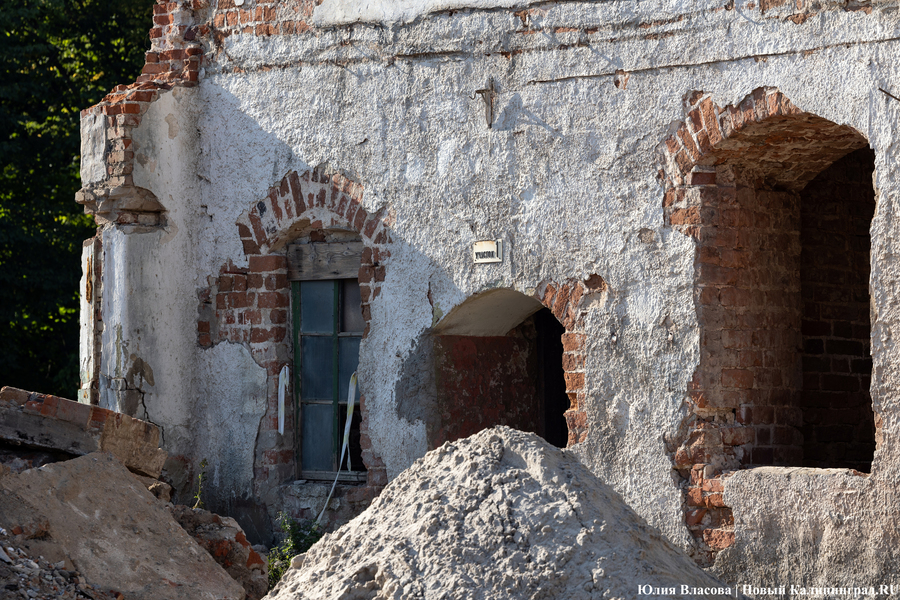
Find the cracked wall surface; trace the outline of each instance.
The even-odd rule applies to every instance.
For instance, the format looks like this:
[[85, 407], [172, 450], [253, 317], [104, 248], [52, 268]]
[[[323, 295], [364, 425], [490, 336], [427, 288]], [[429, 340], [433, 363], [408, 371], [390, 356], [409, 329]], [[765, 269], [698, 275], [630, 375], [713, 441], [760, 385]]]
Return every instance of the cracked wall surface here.
[[[284, 245], [313, 227], [357, 232], [372, 251], [366, 337], [361, 344], [359, 372], [371, 472], [379, 475], [353, 502], [363, 502], [428, 449], [428, 416], [410, 410], [412, 395], [432, 393], [425, 340], [452, 310], [480, 292], [505, 288], [543, 301], [548, 282], [602, 280], [604, 289], [577, 302], [579, 368], [573, 402], [580, 414], [569, 449], [667, 537], [736, 582], [742, 564], [766, 585], [789, 584], [794, 577], [827, 585], [834, 573], [862, 584], [899, 583], [886, 565], [897, 561], [895, 533], [868, 536], [852, 523], [871, 522], [881, 532], [896, 532], [898, 375], [891, 359], [899, 326], [894, 249], [900, 103], [880, 90], [898, 95], [899, 3], [682, 1], [370, 3], [365, 11], [346, 1], [159, 3], [153, 60], [170, 62], [146, 70], [141, 86], [157, 86], [145, 102], [128, 89], [83, 116], [85, 188], [78, 199], [102, 217], [102, 335], [99, 397], [115, 397], [101, 382], [126, 377], [135, 356], [152, 369], [153, 383], [140, 378], [145, 416], [162, 427], [184, 490], [189, 488], [203, 448], [215, 449], [197, 415], [244, 415], [260, 426], [235, 429], [234, 486], [248, 491], [240, 506], [265, 531], [265, 516], [281, 502], [309, 512], [321, 494], [292, 479], [290, 440], [271, 433], [278, 362], [289, 360], [289, 344], [268, 358], [264, 387], [250, 340], [205, 338], [197, 295], [220, 281], [224, 264], [237, 273], [264, 257], [283, 257]], [[688, 424], [714, 418], [692, 405], [693, 376], [704, 364], [698, 290], [698, 244], [688, 206], [666, 204], [671, 175], [687, 164], [675, 186], [701, 186], [714, 165], [679, 161], [665, 143], [686, 130], [692, 144], [716, 143], [697, 135], [709, 117], [723, 124], [756, 90], [776, 90], [799, 111], [858, 135], [874, 152], [875, 211], [871, 226], [871, 399], [880, 442], [868, 477], [827, 470], [743, 469], [738, 460], [719, 473], [676, 456]], [[501, 238], [509, 252], [502, 263], [473, 265], [472, 243]], [[794, 561], [796, 537], [824, 519], [825, 541]], [[690, 535], [697, 509], [721, 513], [709, 540]], [[241, 384], [222, 385], [209, 353], [216, 353]], [[837, 539], [842, 526], [859, 552], [855, 559]], [[327, 181], [296, 181], [304, 173], [327, 174]], [[693, 116], [698, 101], [716, 110]], [[296, 192], [318, 184], [314, 198]], [[203, 393], [218, 390], [214, 405]]]

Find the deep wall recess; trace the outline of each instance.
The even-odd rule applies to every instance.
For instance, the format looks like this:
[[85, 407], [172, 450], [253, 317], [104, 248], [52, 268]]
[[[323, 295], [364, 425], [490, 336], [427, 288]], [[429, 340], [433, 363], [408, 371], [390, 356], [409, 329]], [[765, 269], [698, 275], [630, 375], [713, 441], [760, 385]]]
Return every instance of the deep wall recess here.
[[695, 300], [700, 326], [700, 360], [687, 397], [691, 415], [681, 427], [683, 437], [670, 443], [674, 464], [684, 481], [686, 522], [697, 540], [700, 563], [709, 564], [718, 551], [734, 543], [733, 518], [722, 497], [722, 477], [736, 469], [767, 465], [837, 467], [870, 471], [875, 447], [875, 421], [869, 390], [871, 363], [869, 351], [869, 228], [876, 204], [871, 181], [875, 158], [865, 138], [856, 131], [800, 110], [774, 88], [758, 88], [738, 105], [720, 108], [699, 92], [692, 96], [686, 121], [665, 144], [666, 170], [665, 216], [667, 225], [696, 239]]

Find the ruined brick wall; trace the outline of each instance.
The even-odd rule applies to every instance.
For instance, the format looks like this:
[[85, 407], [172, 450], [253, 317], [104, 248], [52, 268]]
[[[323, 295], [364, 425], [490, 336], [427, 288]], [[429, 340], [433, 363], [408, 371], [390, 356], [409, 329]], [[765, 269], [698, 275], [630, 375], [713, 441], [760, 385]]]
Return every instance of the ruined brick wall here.
[[751, 427], [740, 440], [748, 443], [729, 447], [725, 452], [734, 458], [727, 461], [728, 466], [744, 465], [800, 464], [802, 452], [798, 433], [799, 413], [793, 406], [799, 389], [799, 358], [796, 351], [800, 343], [800, 283], [797, 277], [800, 255], [799, 230], [799, 198], [794, 193], [760, 189], [754, 173], [723, 165], [715, 173], [715, 183], [700, 190], [704, 197], [701, 213], [704, 217], [699, 228], [697, 285], [699, 318], [702, 324], [700, 364], [696, 371], [694, 392], [700, 412], [711, 415], [733, 413], [735, 422]]
[[[242, 435], [258, 484], [253, 493], [265, 500], [292, 478], [292, 412], [283, 437], [275, 431], [276, 373], [290, 358], [290, 311], [283, 305], [284, 263], [262, 266], [293, 239], [350, 227], [365, 242], [368, 254], [360, 276], [367, 321], [373, 316], [364, 360], [377, 389], [363, 395], [363, 444], [371, 494], [419, 455], [426, 444], [419, 424], [392, 413], [395, 369], [441, 311], [492, 285], [532, 293], [562, 321], [569, 445], [591, 439], [575, 451], [675, 543], [691, 543], [675, 513], [681, 508], [704, 561], [734, 542], [734, 518], [722, 495], [731, 470], [759, 464], [798, 464], [798, 426], [807, 444], [837, 433], [835, 399], [859, 392], [833, 391], [822, 428], [811, 431], [805, 396], [797, 381], [866, 386], [865, 355], [829, 355], [827, 369], [801, 380], [798, 326], [803, 280], [782, 281], [798, 257], [793, 242], [782, 256], [765, 247], [797, 236], [790, 205], [811, 178], [864, 140], [842, 122], [867, 132], [890, 132], [896, 102], [876, 91], [897, 78], [886, 57], [896, 44], [884, 33], [896, 25], [891, 8], [873, 3], [871, 19], [837, 3], [744, 3], [677, 8], [660, 17], [658, 3], [636, 5], [627, 15], [605, 3], [554, 3], [529, 7], [424, 11], [410, 21], [382, 18], [337, 22], [312, 16], [318, 0], [223, 0], [219, 2], [158, 2], [151, 50], [141, 80], [92, 116], [113, 126], [106, 184], [128, 190], [129, 204], [89, 183], [82, 200], [116, 228], [158, 227], [177, 242], [190, 237], [182, 262], [160, 254], [160, 272], [187, 273], [186, 325], [189, 349], [171, 352], [180, 365], [240, 345], [242, 369], [261, 378], [266, 405], [257, 437]], [[187, 168], [193, 186], [176, 182], [178, 166], [161, 167], [158, 201], [133, 192], [129, 169], [141, 173], [128, 127], [150, 130], [144, 104], [197, 81], [203, 86], [186, 94], [194, 112], [185, 120], [199, 151], [196, 165]], [[311, 164], [336, 163], [367, 186], [364, 211], [361, 193], [334, 191], [330, 182], [296, 180]], [[509, 240], [510, 260], [501, 265], [473, 267], [468, 260], [470, 234]], [[646, 180], [655, 144], [674, 131], [664, 148], [665, 223], [658, 219], [659, 200]], [[844, 319], [806, 318], [829, 326], [806, 336], [823, 345], [864, 340], [843, 335]], [[587, 273], [600, 273], [614, 286], [605, 302], [581, 303]], [[296, 516], [310, 516], [314, 493], [293, 483], [284, 503]], [[653, 445], [662, 431], [682, 486], [684, 505]], [[893, 181], [893, 147], [872, 135], [884, 163], [882, 182]], [[730, 106], [722, 106], [760, 85], [788, 89], [805, 113], [774, 88], [762, 87]], [[678, 100], [692, 86], [702, 86], [712, 95], [687, 93], [681, 126]], [[178, 368], [156, 365], [159, 381], [173, 381]], [[241, 404], [238, 392], [221, 394], [220, 406]], [[357, 509], [339, 487], [343, 516]], [[878, 296], [887, 328], [890, 293]], [[621, 56], [623, 65], [607, 66], [597, 56]], [[195, 376], [200, 393], [216, 374]], [[234, 216], [246, 211], [237, 228], [245, 253], [235, 239]], [[153, 323], [160, 331], [174, 321], [169, 314]], [[496, 83], [496, 93], [478, 96], [487, 81]], [[124, 340], [140, 340], [143, 332], [125, 329]], [[891, 229], [884, 224], [879, 238], [886, 249]], [[183, 405], [203, 403], [194, 389]], [[692, 242], [697, 242], [696, 270], [691, 272]], [[887, 267], [878, 275], [884, 283], [894, 276]], [[687, 364], [699, 366], [692, 386]], [[188, 455], [192, 439], [178, 445]]]
[[235, 34], [263, 36], [282, 35], [294, 35], [308, 32], [311, 28], [309, 21], [316, 6], [320, 4], [322, 0], [291, 0], [280, 2], [273, 0], [252, 0], [238, 3], [233, 0], [222, 0], [217, 2], [212, 22], [216, 35], [222, 38]]
[[[571, 446], [584, 440], [589, 428], [585, 413], [585, 337], [584, 328], [585, 302], [606, 290], [602, 277], [593, 275], [584, 280], [571, 279], [561, 282], [545, 282], [531, 296], [545, 306], [526, 318], [505, 335], [461, 335], [429, 332], [427, 344], [432, 348], [426, 353], [430, 364], [414, 369], [412, 388], [399, 391], [400, 412], [410, 419], [420, 419], [425, 423], [428, 448], [434, 448], [445, 442], [468, 436], [493, 425], [505, 425], [536, 433], [557, 446]], [[467, 319], [478, 323], [487, 317], [477, 314], [486, 305], [478, 304], [480, 295], [476, 294], [465, 302], [471, 302]], [[421, 387], [421, 368], [429, 372], [432, 387]], [[494, 304], [486, 310], [499, 310]]]
[[158, 84], [171, 83], [195, 83], [199, 81], [199, 72], [204, 50], [201, 39], [210, 33], [210, 28], [207, 22], [209, 10], [208, 0], [180, 0], [172, 1], [158, 0], [153, 9], [153, 27], [149, 33], [152, 48], [146, 53], [145, 64], [136, 83], [153, 82]]
[[[722, 496], [723, 478], [736, 469], [762, 465], [800, 466], [807, 463], [803, 452], [809, 448], [814, 466], [828, 466], [817, 453], [816, 436], [855, 442], [863, 439], [872, 415], [871, 400], [859, 392], [866, 374], [833, 373], [832, 369], [852, 368], [846, 353], [823, 360], [808, 351], [826, 352], [828, 341], [835, 352], [847, 352], [864, 361], [863, 316], [857, 301], [868, 302], [867, 290], [858, 283], [868, 279], [868, 236], [854, 237], [867, 228], [873, 214], [859, 208], [872, 198], [872, 188], [843, 190], [829, 174], [807, 185], [830, 164], [867, 143], [859, 133], [797, 110], [777, 89], [757, 89], [738, 105], [720, 108], [699, 92], [687, 97], [687, 120], [665, 144], [667, 190], [663, 203], [668, 224], [697, 241], [695, 297], [700, 326], [700, 361], [689, 390], [690, 417], [682, 424], [683, 437], [670, 445], [674, 464], [684, 481], [686, 522], [698, 545], [698, 561], [710, 565], [718, 551], [734, 543], [733, 517]], [[867, 410], [870, 418], [851, 433], [837, 431], [839, 416], [860, 418]], [[841, 334], [853, 335], [853, 323], [857, 323], [856, 339], [836, 339], [833, 322], [820, 322], [823, 308], [828, 315], [843, 315], [846, 321], [837, 324]], [[842, 245], [833, 239], [838, 222], [850, 220], [854, 234]], [[833, 387], [825, 395], [805, 388], [824, 385]], [[837, 166], [838, 180], [846, 181], [845, 167]], [[838, 254], [844, 258], [837, 268], [831, 264]], [[804, 442], [804, 433], [813, 433], [813, 440]], [[831, 425], [816, 429], [825, 419]], [[805, 416], [807, 404], [814, 410]]]
[[875, 425], [869, 388], [872, 365], [870, 351], [869, 282], [870, 227], [875, 208], [875, 198], [872, 183], [874, 156], [870, 149], [866, 148], [850, 154], [821, 173], [802, 191], [802, 262], [800, 270], [803, 311], [803, 382], [802, 403], [804, 422], [802, 430], [804, 442], [803, 465], [815, 467], [844, 467], [870, 472], [875, 446]]
[[83, 170], [83, 187], [76, 195], [76, 201], [97, 217], [100, 224], [111, 222], [124, 226], [156, 227], [165, 225], [164, 205], [148, 190], [135, 187], [133, 179], [135, 152], [132, 133], [140, 125], [142, 117], [162, 93], [176, 87], [193, 87], [198, 83], [200, 70], [206, 47], [203, 40], [211, 31], [205, 21], [209, 12], [206, 0], [178, 0], [173, 2], [157, 1], [153, 8], [153, 27], [150, 31], [151, 47], [145, 55], [145, 65], [135, 82], [117, 86], [97, 104], [81, 111], [82, 128], [94, 129], [102, 139], [96, 140], [100, 147], [92, 149], [93, 159], [101, 159], [106, 170], [102, 176], [85, 179]]
[[569, 407], [564, 414], [568, 431], [568, 447], [583, 441], [587, 435], [589, 428], [585, 406], [586, 402], [585, 385], [585, 321], [586, 309], [582, 303], [590, 295], [598, 295], [607, 289], [606, 283], [600, 275], [592, 274], [583, 281], [572, 279], [560, 282], [548, 282], [539, 288], [535, 297], [544, 305], [563, 326], [565, 330], [561, 337], [563, 352], [562, 356], [566, 393], [569, 403]]

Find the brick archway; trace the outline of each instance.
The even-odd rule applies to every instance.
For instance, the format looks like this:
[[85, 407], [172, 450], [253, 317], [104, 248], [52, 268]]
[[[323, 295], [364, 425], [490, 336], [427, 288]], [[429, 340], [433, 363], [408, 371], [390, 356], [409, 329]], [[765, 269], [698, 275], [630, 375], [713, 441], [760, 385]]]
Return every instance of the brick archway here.
[[590, 428], [585, 411], [585, 343], [586, 337], [584, 326], [585, 311], [582, 302], [587, 294], [603, 292], [606, 288], [606, 282], [598, 275], [591, 275], [586, 280], [568, 279], [560, 282], [548, 281], [539, 285], [533, 297], [550, 310], [565, 329], [563, 336], [563, 368], [565, 375], [566, 392], [570, 405], [564, 414], [568, 430], [567, 447], [584, 441]]
[[[839, 301], [837, 292], [843, 276], [859, 279], [857, 296], [868, 295], [868, 244], [855, 252], [853, 265], [825, 264], [824, 236], [840, 237], [832, 225], [838, 214], [854, 214], [867, 235], [874, 205], [870, 171], [866, 182], [865, 160], [874, 165], [866, 139], [856, 130], [801, 110], [775, 88], [758, 88], [737, 104], [720, 108], [706, 95], [696, 92], [689, 98], [686, 119], [663, 144], [664, 216], [667, 225], [696, 240], [695, 299], [701, 334], [700, 362], [687, 393], [689, 412], [679, 439], [670, 441], [673, 463], [685, 482], [687, 525], [698, 541], [700, 563], [709, 564], [717, 551], [734, 543], [733, 518], [722, 497], [722, 472], [760, 465], [846, 466], [810, 463], [811, 440], [825, 431], [811, 424], [813, 410], [818, 420], [824, 412], [817, 405], [828, 381], [838, 381], [829, 401], [841, 400], [854, 407], [862, 421], [853, 435], [867, 436], [874, 422], [864, 363], [859, 372], [851, 372], [851, 365], [866, 362], [869, 330], [867, 302]], [[809, 354], [817, 344], [841, 355], [824, 356], [825, 362], [846, 364], [846, 374], [808, 373]], [[853, 171], [854, 187], [844, 195], [829, 190], [829, 181], [840, 180], [839, 189]], [[821, 272], [835, 273], [835, 283], [822, 281]], [[822, 216], [825, 204], [837, 213]], [[830, 339], [836, 336], [856, 336], [860, 339]]]
[[552, 444], [563, 447], [583, 442], [589, 429], [585, 409], [585, 363], [584, 300], [588, 295], [606, 289], [601, 277], [593, 275], [586, 280], [543, 281], [529, 296], [511, 288], [494, 288], [474, 294], [453, 308], [428, 332], [430, 348], [433, 343], [432, 363], [436, 383], [434, 418], [425, 422], [429, 447], [473, 434], [487, 427], [501, 424], [536, 433]]

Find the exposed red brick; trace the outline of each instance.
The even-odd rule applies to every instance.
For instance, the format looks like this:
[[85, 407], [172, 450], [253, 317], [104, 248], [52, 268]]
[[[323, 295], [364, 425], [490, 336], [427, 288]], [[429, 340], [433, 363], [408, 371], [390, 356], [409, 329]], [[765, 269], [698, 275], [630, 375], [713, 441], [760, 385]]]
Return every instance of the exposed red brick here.
[[567, 371], [572, 371], [584, 368], [584, 356], [579, 354], [564, 353], [562, 359], [563, 365], [563, 369]]
[[723, 484], [721, 480], [717, 479], [707, 479], [702, 482], [701, 489], [705, 492], [723, 492]]
[[574, 352], [583, 349], [584, 336], [582, 334], [566, 333], [562, 335], [563, 348], [565, 352]]
[[567, 391], [577, 390], [581, 389], [584, 385], [584, 373], [580, 373], [566, 372], [565, 377], [566, 387]]
[[286, 269], [286, 257], [282, 255], [264, 255], [260, 256], [249, 256], [249, 266], [250, 270], [258, 273], [262, 273], [285, 269]]
[[287, 294], [283, 292], [263, 292], [258, 295], [257, 304], [258, 308], [285, 308], [289, 306], [289, 298]]
[[57, 408], [56, 415], [57, 418], [74, 424], [83, 428], [87, 428], [91, 418], [91, 405], [74, 402], [60, 402]]
[[711, 548], [715, 550], [722, 550], [733, 545], [735, 541], [735, 533], [732, 531], [727, 531], [719, 529], [713, 529], [711, 530], [704, 530], [703, 535], [703, 541]]
[[699, 524], [707, 513], [707, 509], [703, 508], [697, 508], [686, 511], [685, 522], [690, 526]]

